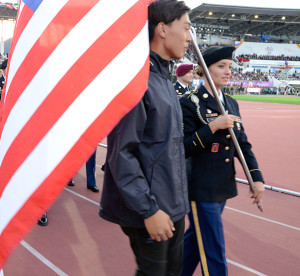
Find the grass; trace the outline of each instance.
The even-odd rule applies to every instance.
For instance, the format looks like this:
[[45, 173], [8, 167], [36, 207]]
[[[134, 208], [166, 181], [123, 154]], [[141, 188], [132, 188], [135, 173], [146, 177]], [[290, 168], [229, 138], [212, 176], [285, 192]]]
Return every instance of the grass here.
[[232, 97], [238, 100], [248, 101], [261, 102], [282, 103], [287, 104], [295, 104], [300, 105], [300, 97], [294, 96], [251, 96], [235, 95]]

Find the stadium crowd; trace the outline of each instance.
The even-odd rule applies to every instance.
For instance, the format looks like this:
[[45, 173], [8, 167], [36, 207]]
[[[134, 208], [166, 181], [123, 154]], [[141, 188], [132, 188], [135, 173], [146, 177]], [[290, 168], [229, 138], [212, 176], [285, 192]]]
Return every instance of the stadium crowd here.
[[260, 71], [255, 69], [251, 72], [247, 72], [243, 73], [243, 68], [237, 68], [239, 69], [232, 68], [232, 73], [231, 80], [234, 81], [259, 81], [268, 82], [269, 80], [269, 75]]
[[236, 56], [236, 57], [239, 61], [244, 60], [252, 60], [250, 59], [257, 60], [274, 60], [291, 61], [300, 61], [300, 57], [298, 56], [286, 56], [282, 54], [283, 55], [258, 55], [254, 53], [251, 55], [244, 55]]
[[[244, 94], [248, 92], [247, 87], [260, 87], [260, 94], [287, 95], [295, 95], [299, 91], [293, 87], [287, 86], [280, 87], [274, 86], [270, 86], [266, 83], [273, 81], [272, 80], [271, 76], [280, 81], [285, 79], [292, 80], [300, 80], [300, 73], [296, 71], [292, 74], [287, 75], [283, 70], [278, 70], [275, 72], [263, 72], [259, 69], [255, 68], [251, 71], [243, 72], [244, 68], [241, 67], [237, 68], [233, 68], [230, 83], [227, 87], [224, 87], [224, 92], [231, 94]], [[251, 55], [243, 55], [235, 57], [233, 60], [236, 64], [242, 66], [243, 62], [247, 62], [251, 59], [262, 60], [283, 60], [287, 66], [289, 61], [300, 61], [300, 57], [281, 55], [277, 56], [269, 55], [261, 55], [253, 54]], [[184, 58], [187, 59], [194, 64], [195, 68], [197, 63], [197, 58], [190, 47], [186, 52]], [[172, 79], [176, 81], [175, 70], [178, 65], [184, 61], [182, 60], [175, 60], [174, 64], [173, 69]], [[211, 46], [204, 44], [199, 44], [198, 46], [201, 52]], [[212, 46], [225, 46], [223, 45], [216, 44]], [[194, 78], [197, 79], [196, 73]]]

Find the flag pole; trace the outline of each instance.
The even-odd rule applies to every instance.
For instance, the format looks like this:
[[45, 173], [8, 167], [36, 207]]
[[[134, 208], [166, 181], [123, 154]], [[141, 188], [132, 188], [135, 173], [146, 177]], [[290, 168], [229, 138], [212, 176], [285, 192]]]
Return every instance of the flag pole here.
[[[221, 113], [221, 115], [225, 115], [225, 110], [219, 98], [213, 81], [211, 77], [205, 62], [196, 42], [196, 33], [195, 29], [191, 26], [190, 33], [192, 40], [191, 40], [193, 47], [194, 52], [196, 55], [198, 60], [198, 64], [201, 65], [202, 68], [210, 86], [217, 104]], [[239, 159], [241, 163], [250, 186], [251, 192], [254, 194], [256, 188], [255, 187], [254, 183], [247, 165], [243, 154], [241, 150], [235, 134], [232, 128], [228, 129], [228, 130], [235, 147], [239, 157]], [[263, 205], [258, 203], [257, 202], [257, 206], [260, 211], [263, 211]]]

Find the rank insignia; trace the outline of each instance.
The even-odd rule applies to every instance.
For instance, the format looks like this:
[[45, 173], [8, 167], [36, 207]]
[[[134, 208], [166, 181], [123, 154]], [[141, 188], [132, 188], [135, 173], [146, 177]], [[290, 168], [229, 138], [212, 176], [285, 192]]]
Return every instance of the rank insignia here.
[[219, 143], [213, 143], [212, 145], [211, 152], [216, 153], [218, 152], [219, 148]]
[[206, 117], [217, 117], [218, 115], [218, 113], [212, 113], [210, 114], [206, 114]]
[[206, 92], [204, 95], [203, 93], [203, 98], [208, 98], [208, 94]]
[[235, 116], [234, 114], [234, 121], [238, 123], [241, 123], [241, 118], [239, 116]]

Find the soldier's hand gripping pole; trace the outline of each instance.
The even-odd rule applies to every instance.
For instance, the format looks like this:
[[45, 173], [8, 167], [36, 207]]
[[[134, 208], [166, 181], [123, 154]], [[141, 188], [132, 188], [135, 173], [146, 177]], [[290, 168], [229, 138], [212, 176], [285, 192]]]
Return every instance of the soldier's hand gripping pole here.
[[[196, 37], [196, 33], [195, 29], [191, 26], [190, 33], [192, 39], [191, 41], [193, 48], [193, 50], [196, 55], [198, 60], [198, 64], [201, 65], [201, 66], [210, 86], [220, 111], [223, 116], [225, 114], [225, 110], [219, 98], [213, 81], [211, 77], [205, 62], [201, 53], [198, 47]], [[254, 195], [255, 189], [256, 189], [249, 170], [247, 165], [243, 154], [241, 150], [234, 132], [233, 129], [228, 129], [232, 140], [236, 149], [237, 152], [244, 171], [249, 183], [251, 191]], [[258, 207], [260, 211], [263, 211], [263, 205], [259, 203], [257, 203], [257, 207]]]

